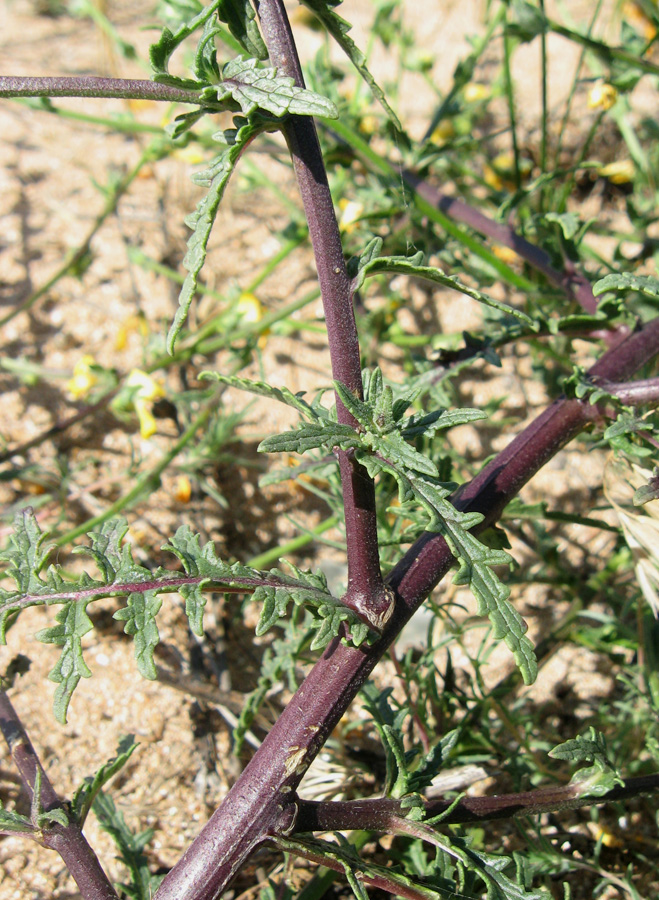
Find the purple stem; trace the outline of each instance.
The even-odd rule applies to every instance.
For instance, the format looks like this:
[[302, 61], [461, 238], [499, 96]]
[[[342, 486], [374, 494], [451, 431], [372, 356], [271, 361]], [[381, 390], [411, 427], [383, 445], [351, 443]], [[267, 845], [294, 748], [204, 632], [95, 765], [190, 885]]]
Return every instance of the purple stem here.
[[[326, 323], [333, 377], [359, 396], [363, 396], [360, 350], [352, 300], [352, 284], [347, 272], [342, 245], [315, 125], [311, 117], [293, 116], [285, 123], [284, 130], [304, 208], [315, 258]], [[343, 600], [379, 631], [393, 611], [393, 598], [385, 588], [380, 570], [374, 485], [367, 473], [347, 451], [337, 451], [342, 483], [346, 530], [348, 573], [348, 590]], [[283, 3], [278, 0], [257, 0], [256, 6], [271, 61], [281, 73], [294, 78], [297, 86], [305, 87], [295, 44]], [[357, 427], [357, 422], [336, 397], [339, 422]]]
[[0, 97], [84, 97], [130, 99], [138, 99], [195, 104], [200, 104], [200, 92], [192, 89], [181, 88], [148, 80], [139, 80], [90, 76], [62, 76], [46, 77], [0, 76]]
[[463, 223], [501, 244], [510, 248], [534, 268], [543, 274], [551, 284], [564, 291], [569, 298], [577, 301], [585, 311], [594, 314], [597, 309], [597, 301], [593, 294], [591, 284], [584, 275], [578, 272], [571, 261], [565, 261], [565, 272], [555, 269], [551, 264], [549, 254], [523, 238], [508, 226], [497, 222], [460, 200], [444, 194], [410, 170], [404, 170], [402, 174], [405, 181], [424, 199], [455, 220]]
[[659, 401], [659, 378], [654, 378], [634, 381], [629, 383], [599, 382], [597, 386], [614, 396], [624, 404], [632, 407], [656, 405]]
[[[43, 828], [39, 836], [39, 843], [58, 852], [76, 883], [84, 900], [118, 900], [117, 894], [101, 867], [96, 855], [86, 840], [78, 823], [71, 822], [66, 826], [56, 823]], [[0, 689], [0, 728], [31, 801], [33, 797], [37, 773], [40, 773], [41, 785], [40, 806], [45, 811], [64, 808], [39, 760], [37, 755], [6, 693]]]
[[[441, 815], [453, 807], [442, 820], [442, 824], [468, 823], [530, 815], [601, 804], [636, 796], [641, 793], [659, 790], [659, 773], [629, 779], [601, 796], [588, 796], [578, 783], [489, 797], [464, 797], [455, 805], [450, 801], [426, 801], [426, 817]], [[358, 830], [392, 831], [391, 818], [406, 815], [401, 799], [374, 798], [362, 800], [325, 802], [299, 800], [295, 832]]]
[[[270, 834], [287, 834], [294, 828], [297, 809], [295, 790], [307, 768], [399, 631], [455, 562], [451, 552], [441, 535], [424, 533], [392, 572], [387, 581], [397, 592], [397, 606], [378, 643], [368, 648], [356, 648], [336, 640], [325, 650], [230, 792], [183, 857], [166, 876], [156, 896], [157, 900], [213, 900], [221, 893], [252, 850]], [[478, 531], [492, 523], [523, 485], [575, 435], [600, 415], [597, 408], [577, 400], [558, 399], [502, 451], [460, 493], [455, 502], [460, 509], [481, 511], [486, 516]], [[588, 373], [592, 377], [610, 380], [625, 380], [659, 352], [659, 317], [604, 354]]]

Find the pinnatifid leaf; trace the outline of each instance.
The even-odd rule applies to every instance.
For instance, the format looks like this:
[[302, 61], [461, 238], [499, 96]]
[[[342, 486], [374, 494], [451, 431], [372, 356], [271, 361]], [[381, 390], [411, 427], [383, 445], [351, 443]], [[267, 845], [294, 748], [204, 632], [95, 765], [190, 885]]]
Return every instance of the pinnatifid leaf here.
[[249, 142], [264, 129], [263, 124], [243, 124], [236, 130], [227, 131], [223, 133], [227, 146], [225, 150], [217, 156], [209, 168], [198, 174], [194, 180], [208, 186], [209, 190], [199, 203], [195, 211], [186, 218], [186, 224], [194, 231], [188, 240], [188, 249], [182, 263], [188, 271], [179, 295], [179, 305], [167, 338], [167, 350], [172, 355], [178, 337], [185, 321], [197, 287], [199, 275], [206, 259], [208, 243], [214, 222], [226, 187], [240, 156]]
[[126, 868], [130, 877], [130, 883], [120, 885], [124, 895], [132, 900], [151, 900], [164, 876], [151, 874], [147, 857], [144, 851], [153, 838], [154, 829], [150, 827], [141, 832], [133, 833], [126, 823], [123, 815], [117, 808], [112, 798], [101, 791], [96, 797], [93, 804], [93, 810], [100, 828], [110, 835], [118, 850], [118, 857]]
[[263, 67], [258, 59], [245, 59], [238, 57], [225, 65], [222, 71], [222, 80], [216, 87], [217, 100], [222, 104], [229, 98], [238, 103], [244, 115], [248, 116], [258, 110], [267, 112], [278, 118], [288, 114], [317, 116], [327, 118], [338, 118], [338, 111], [333, 102], [324, 96], [296, 85], [294, 77], [278, 74], [276, 67]]
[[372, 252], [372, 245], [368, 244], [369, 260], [362, 265], [358, 265], [358, 271], [353, 281], [353, 287], [356, 291], [361, 288], [366, 277], [378, 274], [399, 274], [422, 279], [462, 293], [482, 304], [514, 318], [535, 329], [536, 324], [532, 318], [514, 307], [497, 300], [485, 293], [462, 283], [457, 276], [448, 276], [438, 268], [421, 265], [424, 255], [420, 252], [411, 257], [373, 257]]
[[329, 421], [322, 423], [304, 423], [295, 430], [271, 436], [262, 441], [258, 448], [258, 452], [292, 452], [303, 453], [311, 449], [324, 448], [330, 451], [335, 447], [345, 449], [358, 446], [360, 442], [356, 432], [351, 426], [340, 424], [334, 421]]
[[54, 715], [59, 722], [65, 724], [69, 704], [72, 696], [81, 678], [89, 678], [92, 674], [83, 658], [82, 639], [94, 626], [86, 612], [89, 601], [80, 601], [67, 603], [57, 614], [56, 618], [59, 624], [42, 630], [35, 634], [35, 638], [44, 643], [50, 643], [62, 646], [62, 651], [59, 660], [49, 674], [49, 679], [58, 684], [54, 698]]
[[264, 60], [268, 59], [268, 52], [260, 33], [256, 20], [256, 14], [249, 0], [220, 0], [218, 12], [219, 19], [227, 24], [232, 35], [241, 44], [248, 56]]
[[212, 379], [234, 388], [275, 400], [295, 409], [305, 418], [315, 420], [319, 418], [318, 412], [302, 398], [303, 392], [293, 394], [287, 387], [277, 388], [263, 382], [255, 381], [235, 376], [228, 376], [217, 372], [205, 371], [200, 374], [200, 379]]
[[593, 287], [593, 294], [597, 296], [608, 291], [637, 291], [651, 298], [655, 298], [659, 297], [659, 278], [652, 276], [635, 275], [627, 272], [628, 273], [617, 273], [608, 275], [596, 282]]
[[156, 623], [156, 617], [162, 605], [162, 599], [153, 591], [131, 593], [128, 598], [126, 607], [115, 612], [112, 617], [125, 623], [124, 630], [126, 634], [134, 636], [135, 657], [137, 662], [138, 670], [143, 677], [149, 680], [156, 680], [157, 674], [153, 653], [155, 648], [159, 642], [159, 633]]
[[385, 93], [377, 83], [367, 66], [365, 57], [349, 35], [351, 25], [331, 8], [337, 4], [331, 0], [301, 0], [319, 19], [330, 34], [348, 57], [385, 111], [391, 122], [399, 132], [403, 130], [399, 119], [387, 101]]
[[[195, 31], [205, 25], [208, 20], [212, 18], [223, 0], [212, 0], [189, 22], [181, 25], [174, 33], [168, 28], [164, 29], [158, 41], [150, 46], [149, 53], [151, 66], [154, 74], [154, 80], [163, 81], [169, 78], [168, 64], [172, 55], [182, 42]], [[195, 87], [199, 87], [195, 82], [190, 82]]]

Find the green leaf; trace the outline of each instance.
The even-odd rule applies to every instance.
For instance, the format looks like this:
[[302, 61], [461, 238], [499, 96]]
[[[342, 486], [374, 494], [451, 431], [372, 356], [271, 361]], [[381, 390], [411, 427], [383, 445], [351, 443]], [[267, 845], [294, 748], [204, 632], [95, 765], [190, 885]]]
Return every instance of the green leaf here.
[[138, 670], [142, 676], [150, 680], [155, 680], [157, 676], [153, 655], [154, 650], [159, 642], [159, 633], [155, 619], [162, 605], [162, 600], [153, 589], [148, 591], [131, 593], [128, 598], [126, 607], [118, 610], [112, 615], [114, 619], [125, 622], [124, 630], [126, 634], [134, 636], [135, 654]]
[[[6, 574], [15, 581], [18, 593], [28, 594], [37, 591], [43, 586], [43, 582], [39, 575], [52, 549], [52, 545], [45, 544], [48, 536], [41, 532], [32, 507], [27, 507], [14, 517], [14, 528], [9, 540], [7, 548], [0, 552], [0, 559], [8, 561]], [[4, 643], [4, 631], [1, 642]]]
[[336, 4], [331, 0], [301, 0], [320, 20], [348, 57], [385, 111], [391, 122], [398, 131], [403, 131], [400, 121], [386, 99], [385, 93], [379, 86], [367, 67], [364, 55], [348, 35], [351, 25], [331, 9]]
[[21, 834], [30, 838], [34, 833], [35, 829], [29, 818], [10, 810], [5, 809], [0, 802], [0, 834]]
[[64, 809], [58, 808], [40, 812], [37, 818], [37, 824], [39, 828], [46, 829], [57, 823], [65, 828], [69, 824], [69, 820]]
[[164, 876], [151, 875], [144, 850], [153, 838], [153, 827], [134, 834], [127, 825], [123, 815], [116, 807], [112, 798], [101, 791], [94, 800], [93, 809], [101, 829], [111, 836], [119, 852], [119, 858], [128, 871], [131, 881], [120, 885], [125, 895], [133, 900], [151, 900]]
[[[169, 76], [168, 67], [170, 58], [179, 45], [196, 30], [206, 24], [214, 15], [220, 4], [221, 0], [211, 0], [211, 2], [188, 23], [181, 25], [174, 34], [169, 28], [164, 28], [159, 40], [150, 47], [149, 52], [151, 66], [155, 76], [155, 80], [163, 80], [161, 76]], [[192, 82], [193, 87], [199, 87], [196, 83]]]
[[536, 324], [532, 318], [514, 307], [499, 301], [484, 293], [461, 283], [458, 276], [448, 276], [438, 268], [420, 265], [424, 255], [420, 252], [411, 257], [372, 257], [372, 244], [368, 244], [367, 251], [370, 255], [368, 261], [358, 267], [358, 273], [353, 282], [353, 289], [357, 290], [361, 288], [366, 277], [378, 274], [400, 274], [423, 279], [453, 290], [458, 291], [487, 306], [507, 315], [514, 317], [535, 330]]
[[59, 660], [49, 674], [49, 679], [58, 684], [54, 698], [54, 715], [59, 722], [65, 725], [68, 707], [73, 693], [81, 678], [89, 678], [92, 674], [83, 658], [81, 639], [94, 627], [86, 611], [89, 601], [68, 602], [57, 614], [56, 618], [59, 624], [42, 630], [35, 634], [35, 638], [44, 643], [50, 643], [62, 646], [62, 651]]
[[182, 263], [188, 271], [179, 296], [179, 306], [167, 338], [168, 353], [173, 354], [176, 341], [185, 321], [197, 287], [199, 275], [206, 258], [208, 243], [217, 212], [226, 187], [240, 156], [249, 142], [265, 128], [263, 124], [243, 124], [238, 130], [224, 131], [223, 135], [228, 147], [217, 156], [209, 168], [198, 174], [194, 180], [209, 187], [208, 192], [191, 215], [186, 218], [186, 224], [194, 231], [188, 241], [188, 250]]
[[407, 424], [402, 433], [406, 440], [412, 439], [423, 434], [428, 437], [432, 437], [439, 431], [487, 418], [487, 414], [480, 410], [468, 408], [453, 410], [437, 410], [425, 416], [417, 418], [413, 416], [409, 418]]
[[580, 221], [577, 215], [573, 213], [562, 213], [550, 212], [545, 214], [544, 218], [546, 221], [558, 224], [566, 240], [572, 240], [578, 232], [580, 227]]
[[255, 381], [235, 376], [227, 376], [220, 373], [209, 371], [200, 372], [200, 379], [211, 379], [234, 388], [275, 400], [295, 409], [304, 417], [311, 420], [317, 420], [319, 416], [317, 411], [301, 397], [305, 392], [294, 394], [286, 387], [277, 388], [263, 382]]
[[653, 276], [646, 276], [634, 275], [630, 273], [621, 273], [608, 275], [596, 282], [593, 287], [593, 294], [597, 296], [607, 291], [618, 291], [631, 290], [636, 291], [653, 298], [659, 297], [659, 279]]
[[587, 736], [580, 735], [557, 746], [549, 753], [550, 757], [566, 760], [574, 763], [585, 762], [590, 762], [594, 765], [577, 770], [569, 783], [578, 787], [578, 796], [586, 796], [601, 797], [618, 785], [623, 785], [624, 782], [616, 768], [608, 757], [605, 736], [591, 726]]
[[221, 78], [220, 71], [217, 61], [217, 54], [215, 44], [215, 37], [222, 32], [221, 27], [210, 17], [205, 23], [202, 36], [200, 40], [195, 54], [194, 71], [196, 78], [204, 84], [217, 84]]
[[263, 67], [257, 59], [245, 59], [238, 57], [225, 65], [222, 72], [222, 82], [216, 87], [218, 101], [223, 102], [230, 98], [237, 102], [245, 115], [249, 115], [257, 110], [265, 111], [279, 118], [287, 114], [316, 116], [328, 118], [338, 118], [338, 111], [333, 102], [324, 96], [296, 85], [293, 76], [278, 75], [277, 69], [273, 67]]
[[218, 15], [219, 19], [227, 24], [232, 35], [241, 45], [249, 56], [264, 60], [268, 59], [268, 52], [260, 33], [256, 20], [256, 15], [249, 0], [220, 0]]
[[294, 452], [303, 453], [310, 449], [325, 448], [330, 451], [334, 446], [345, 450], [359, 445], [359, 437], [351, 426], [329, 421], [324, 423], [303, 423], [298, 429], [269, 437], [262, 441], [258, 448], [258, 452]]
[[82, 827], [96, 797], [104, 786], [128, 761], [137, 747], [132, 734], [120, 739], [117, 749], [117, 755], [100, 767], [93, 777], [87, 777], [74, 793], [71, 803], [72, 814], [78, 824]]

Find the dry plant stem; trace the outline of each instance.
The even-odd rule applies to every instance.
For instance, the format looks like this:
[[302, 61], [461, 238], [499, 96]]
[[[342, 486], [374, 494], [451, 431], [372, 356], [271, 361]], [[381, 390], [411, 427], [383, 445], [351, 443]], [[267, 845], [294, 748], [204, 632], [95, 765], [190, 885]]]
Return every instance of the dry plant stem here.
[[[426, 533], [417, 541], [392, 572], [387, 582], [396, 589], [398, 602], [380, 640], [369, 648], [356, 648], [335, 640], [319, 659], [221, 805], [182, 858], [164, 880], [156, 896], [158, 900], [212, 900], [220, 895], [249, 853], [270, 834], [286, 834], [295, 829], [296, 805], [294, 792], [309, 765], [394, 638], [431, 591], [454, 564], [454, 559], [442, 535]], [[485, 518], [479, 530], [492, 523], [524, 484], [573, 437], [600, 415], [597, 408], [577, 400], [559, 399], [514, 439], [461, 493], [455, 504], [464, 510], [481, 510]], [[606, 380], [624, 380], [659, 353], [659, 317], [609, 351], [589, 370], [589, 376]]]
[[[314, 122], [310, 117], [293, 116], [285, 123], [284, 130], [304, 208], [315, 258], [326, 323], [333, 377], [361, 397], [363, 393], [360, 351], [353, 306], [351, 281], [347, 273], [339, 230]], [[379, 630], [393, 611], [393, 599], [385, 589], [380, 571], [374, 486], [366, 471], [345, 451], [337, 451], [342, 483], [345, 514], [348, 572], [348, 591], [343, 600]], [[284, 7], [280, 0], [261, 0], [256, 5], [271, 61], [281, 73], [295, 78], [297, 85], [305, 86], [296, 48]], [[357, 423], [337, 398], [338, 421], [356, 427]]]
[[[71, 822], [65, 827], [56, 823], [44, 828], [39, 835], [39, 843], [58, 852], [85, 900], [118, 900], [117, 894], [101, 867], [96, 855], [87, 842], [78, 824]], [[32, 802], [37, 773], [40, 773], [41, 787], [40, 806], [45, 811], [64, 808], [47, 776], [27, 735], [6, 693], [0, 689], [0, 728], [25, 787]]]
[[[468, 823], [538, 814], [612, 802], [659, 789], [659, 774], [630, 778], [625, 783], [598, 797], [584, 795], [582, 785], [571, 784], [525, 792], [484, 797], [464, 797], [456, 805], [451, 801], [426, 801], [426, 817], [441, 815], [452, 809], [442, 819], [442, 825]], [[299, 800], [295, 832], [362, 830], [390, 832], [396, 830], [391, 818], [406, 815], [401, 800], [385, 798], [364, 799], [366, 800], [323, 802]]]
[[152, 100], [194, 104], [199, 104], [199, 92], [192, 90], [184, 89], [147, 80], [138, 80], [89, 76], [65, 76], [43, 77], [17, 76], [0, 76], [0, 97], [12, 98], [17, 97], [84, 97]]

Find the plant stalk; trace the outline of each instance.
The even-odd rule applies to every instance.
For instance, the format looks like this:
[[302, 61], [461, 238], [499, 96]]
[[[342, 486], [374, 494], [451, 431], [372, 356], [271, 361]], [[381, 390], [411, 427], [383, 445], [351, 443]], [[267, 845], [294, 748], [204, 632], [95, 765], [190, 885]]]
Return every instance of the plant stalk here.
[[[293, 116], [286, 123], [283, 130], [290, 151], [310, 233], [325, 316], [333, 377], [359, 396], [363, 396], [360, 350], [352, 299], [353, 293], [344, 258], [343, 249], [315, 124], [310, 117]], [[380, 570], [374, 485], [371, 478], [348, 452], [337, 451], [342, 483], [345, 515], [348, 571], [348, 589], [343, 601], [379, 631], [393, 611], [393, 598], [384, 585]], [[271, 61], [281, 73], [294, 78], [298, 86], [304, 87], [304, 81], [295, 43], [282, 0], [262, 0], [255, 3]], [[357, 422], [336, 397], [339, 422], [357, 427]]]
[[[370, 647], [356, 648], [336, 639], [321, 656], [223, 802], [182, 858], [164, 879], [155, 900], [216, 900], [251, 851], [270, 835], [290, 833], [294, 829], [297, 812], [296, 789], [304, 773], [392, 641], [435, 586], [456, 562], [442, 535], [426, 533], [420, 537], [386, 579], [397, 594], [396, 608], [379, 641]], [[578, 400], [558, 399], [506, 447], [453, 500], [458, 509], [481, 511], [485, 520], [473, 531], [482, 531], [498, 518], [506, 505], [545, 463], [601, 414], [597, 408]], [[589, 371], [590, 377], [613, 381], [627, 379], [659, 352], [659, 316], [606, 353]]]
[[[76, 883], [84, 900], [118, 900], [118, 896], [102, 868], [96, 855], [86, 840], [79, 825], [70, 821], [65, 827], [57, 822], [41, 829], [38, 841], [45, 846], [58, 852]], [[38, 806], [45, 811], [65, 809], [50, 781], [18, 716], [5, 691], [0, 689], [0, 728], [33, 806], [35, 784], [39, 779], [41, 784]]]

